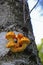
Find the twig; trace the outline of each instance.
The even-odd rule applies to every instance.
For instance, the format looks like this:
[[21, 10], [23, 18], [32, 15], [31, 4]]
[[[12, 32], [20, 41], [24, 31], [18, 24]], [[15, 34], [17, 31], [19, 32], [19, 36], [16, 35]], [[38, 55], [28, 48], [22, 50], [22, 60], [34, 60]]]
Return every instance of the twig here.
[[32, 11], [37, 5], [39, 1], [39, 0], [37, 2], [31, 10], [30, 13], [32, 12]]
[[[34, 6], [29, 13], [31, 13], [38, 3], [40, 1], [38, 0], [36, 4]], [[29, 20], [29, 14], [26, 19], [26, 22], [28, 18]]]

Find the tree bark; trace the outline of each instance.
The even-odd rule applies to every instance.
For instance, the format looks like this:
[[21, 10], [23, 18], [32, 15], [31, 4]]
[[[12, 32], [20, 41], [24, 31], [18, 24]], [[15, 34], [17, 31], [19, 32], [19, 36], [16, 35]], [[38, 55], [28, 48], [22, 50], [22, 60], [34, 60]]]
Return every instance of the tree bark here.
[[[11, 63], [13, 65], [13, 63], [14, 63], [14, 65], [41, 65], [41, 62], [39, 56], [38, 56], [38, 50], [37, 50], [37, 47], [35, 42], [35, 37], [34, 37], [33, 28], [32, 29], [31, 18], [30, 18], [29, 7], [27, 1], [25, 0], [25, 20], [26, 20], [26, 25], [25, 25], [25, 28], [22, 27], [24, 26], [24, 18], [23, 18], [23, 3], [22, 0], [3, 0], [0, 2], [1, 9], [0, 10], [2, 12], [1, 14], [3, 21], [1, 20], [1, 18], [0, 19], [1, 21], [3, 22], [1, 23], [0, 28], [2, 32], [2, 29], [3, 29], [3, 31], [12, 31], [12, 30], [20, 33], [20, 32], [23, 33], [24, 35], [27, 36], [28, 38], [30, 38], [31, 42], [30, 45], [22, 52], [21, 53], [15, 53], [15, 54], [13, 54], [14, 55], [14, 58], [12, 60], [14, 60], [14, 62], [12, 61], [11, 62], [13, 62], [13, 63]], [[10, 56], [9, 54], [11, 54], [9, 53], [8, 55], [4, 56], [4, 61], [7, 58], [8, 59], [7, 62], [11, 59], [12, 56], [12, 54], [11, 57]], [[27, 19], [27, 16], [28, 16], [28, 19]], [[9, 57], [11, 58], [9, 59]], [[2, 10], [4, 10], [2, 11]], [[4, 14], [4, 13], [6, 13]], [[12, 26], [12, 25], [14, 25]], [[5, 57], [7, 57], [5, 58]], [[3, 13], [3, 14], [2, 13]], [[4, 16], [5, 16], [5, 17]], [[4, 18], [3, 18], [4, 17]], [[26, 19], [27, 19], [27, 20]], [[4, 24], [3, 24], [4, 23]], [[2, 24], [3, 24], [3, 25]], [[1, 59], [2, 60], [2, 59]], [[14, 60], [15, 59], [15, 60]], [[6, 65], [6, 64], [5, 65]]]

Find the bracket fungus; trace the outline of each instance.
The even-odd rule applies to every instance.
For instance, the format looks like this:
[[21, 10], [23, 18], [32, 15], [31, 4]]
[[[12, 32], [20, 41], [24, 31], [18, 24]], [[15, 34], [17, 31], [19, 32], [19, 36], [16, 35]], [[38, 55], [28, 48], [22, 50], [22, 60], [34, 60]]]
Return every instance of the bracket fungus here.
[[20, 32], [18, 35], [14, 35], [16, 34], [12, 32], [8, 32], [6, 35], [6, 39], [10, 41], [6, 44], [7, 49], [8, 48], [11, 48], [9, 49], [13, 52], [19, 52], [24, 51], [24, 50], [30, 43], [30, 39], [26, 37], [22, 34]]
[[6, 37], [7, 40], [14, 39], [16, 35], [15, 34], [14, 32], [8, 32], [5, 37]]
[[15, 44], [14, 40], [16, 37], [15, 33], [11, 31], [12, 32], [8, 32], [5, 37], [8, 41], [8, 43], [6, 45], [7, 48], [9, 48], [13, 46], [17, 46], [17, 44]]

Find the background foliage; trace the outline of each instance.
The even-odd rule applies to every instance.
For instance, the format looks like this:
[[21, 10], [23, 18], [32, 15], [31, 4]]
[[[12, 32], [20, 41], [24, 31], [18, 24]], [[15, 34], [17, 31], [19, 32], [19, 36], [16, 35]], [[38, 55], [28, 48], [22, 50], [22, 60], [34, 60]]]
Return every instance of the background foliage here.
[[41, 60], [42, 64], [43, 65], [43, 39], [42, 37], [40, 45], [37, 46], [39, 51], [39, 56]]

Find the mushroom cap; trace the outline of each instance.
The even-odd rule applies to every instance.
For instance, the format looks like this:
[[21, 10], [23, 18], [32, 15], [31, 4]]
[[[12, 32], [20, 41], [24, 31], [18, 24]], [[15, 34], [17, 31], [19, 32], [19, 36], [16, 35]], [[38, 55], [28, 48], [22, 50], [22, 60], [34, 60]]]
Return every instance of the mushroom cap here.
[[19, 33], [17, 36], [17, 38], [21, 39], [23, 36], [24, 38], [23, 34]]
[[8, 39], [13, 38], [14, 39], [16, 35], [15, 34], [15, 33], [11, 31], [12, 32], [8, 32], [5, 37], [6, 37], [6, 39], [10, 40]]
[[23, 44], [24, 43], [29, 44], [30, 43], [30, 39], [26, 37], [25, 37], [21, 38], [21, 40], [19, 42], [19, 44]]

